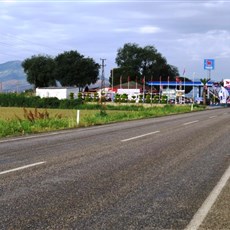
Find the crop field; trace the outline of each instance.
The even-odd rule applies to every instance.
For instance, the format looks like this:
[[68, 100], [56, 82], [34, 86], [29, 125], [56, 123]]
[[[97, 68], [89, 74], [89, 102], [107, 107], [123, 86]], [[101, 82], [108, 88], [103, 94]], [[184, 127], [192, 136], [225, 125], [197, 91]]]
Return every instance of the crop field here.
[[[24, 112], [23, 108], [15, 107], [0, 107], [0, 119], [3, 120], [11, 120], [21, 118], [19, 119], [24, 119]], [[49, 113], [50, 117], [54, 117], [57, 115], [62, 115], [62, 117], [75, 118], [76, 116], [76, 110], [57, 109], [38, 109], [38, 112], [44, 113], [46, 111]], [[34, 112], [35, 109], [33, 108], [26, 108], [27, 111], [30, 111]]]

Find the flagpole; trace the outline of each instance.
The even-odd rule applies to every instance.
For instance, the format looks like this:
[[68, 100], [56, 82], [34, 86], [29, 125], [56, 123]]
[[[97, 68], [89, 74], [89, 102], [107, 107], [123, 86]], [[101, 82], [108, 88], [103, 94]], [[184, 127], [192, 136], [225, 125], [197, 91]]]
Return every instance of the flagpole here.
[[152, 104], [152, 79], [153, 77], [151, 75], [151, 106]]
[[143, 104], [145, 100], [145, 75], [143, 78]]
[[183, 72], [184, 82], [184, 105], [185, 103], [185, 75], [184, 77], [185, 71], [185, 67]]
[[168, 93], [167, 104], [169, 100], [169, 75], [168, 77]]
[[161, 99], [161, 75], [160, 77], [160, 83], [159, 96], [159, 102], [157, 103], [160, 103]]

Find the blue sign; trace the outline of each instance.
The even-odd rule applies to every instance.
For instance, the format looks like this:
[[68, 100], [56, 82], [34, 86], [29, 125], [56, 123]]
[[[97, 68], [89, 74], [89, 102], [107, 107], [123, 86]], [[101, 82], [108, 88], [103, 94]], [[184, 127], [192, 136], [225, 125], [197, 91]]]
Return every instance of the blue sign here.
[[215, 65], [214, 67], [215, 61], [214, 59], [204, 59], [204, 69], [207, 70], [214, 70], [214, 69]]

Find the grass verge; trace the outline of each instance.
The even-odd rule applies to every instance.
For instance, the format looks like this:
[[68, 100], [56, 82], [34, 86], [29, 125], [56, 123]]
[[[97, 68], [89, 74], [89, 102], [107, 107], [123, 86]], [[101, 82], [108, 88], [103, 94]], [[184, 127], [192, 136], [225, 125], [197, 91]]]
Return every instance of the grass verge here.
[[[26, 109], [20, 108], [0, 107], [0, 138], [11, 136], [15, 136], [28, 134], [58, 130], [72, 128], [77, 128], [76, 119], [76, 110], [46, 109], [48, 110]], [[95, 125], [99, 125], [106, 124], [114, 122], [132, 120], [146, 118], [163, 116], [172, 114], [185, 113], [191, 111], [191, 106], [184, 106], [166, 105], [162, 107], [156, 106], [146, 108], [142, 106], [128, 107], [129, 106], [123, 107], [114, 107], [110, 106], [101, 110], [81, 110], [80, 115], [80, 120], [79, 127], [85, 127]], [[203, 107], [195, 107], [193, 111], [202, 110], [205, 108]]]

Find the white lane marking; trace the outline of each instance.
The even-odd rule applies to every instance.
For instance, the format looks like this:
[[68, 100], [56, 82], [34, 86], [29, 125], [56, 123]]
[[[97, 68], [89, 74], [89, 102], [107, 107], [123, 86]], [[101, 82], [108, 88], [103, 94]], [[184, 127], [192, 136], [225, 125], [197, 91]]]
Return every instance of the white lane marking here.
[[218, 117], [216, 116], [212, 116], [208, 118], [210, 118], [210, 119]]
[[225, 172], [218, 183], [217, 184], [206, 199], [202, 205], [193, 217], [192, 219], [185, 229], [186, 230], [197, 230], [202, 223], [205, 218], [213, 205], [218, 197], [222, 190], [225, 186], [230, 177], [230, 165], [229, 167]]
[[0, 175], [5, 174], [16, 171], [22, 170], [27, 168], [32, 167], [46, 163], [47, 162], [38, 162], [36, 163], [27, 165], [12, 169], [0, 172]]
[[154, 131], [156, 132], [152, 132], [137, 136], [122, 140], [120, 141], [124, 142], [136, 139], [141, 138], [145, 136], [151, 135], [154, 134], [161, 132], [159, 131]]
[[199, 122], [199, 120], [195, 120], [195, 121], [188, 122], [183, 124], [183, 125], [187, 125], [192, 124], [198, 122]]
[[24, 140], [36, 138], [41, 137], [51, 136], [60, 134], [62, 132], [51, 132], [53, 133], [43, 134], [37, 135], [33, 135], [25, 137], [12, 138], [12, 139], [1, 140], [0, 143], [4, 143], [16, 141], [20, 140]]

